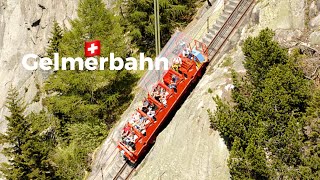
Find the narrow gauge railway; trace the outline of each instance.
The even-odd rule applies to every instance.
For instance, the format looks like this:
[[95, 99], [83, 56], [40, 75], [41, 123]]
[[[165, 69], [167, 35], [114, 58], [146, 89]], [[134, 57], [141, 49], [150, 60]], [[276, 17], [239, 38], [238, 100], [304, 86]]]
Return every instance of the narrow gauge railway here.
[[[128, 120], [122, 131], [122, 139], [117, 143], [117, 147], [126, 161], [119, 171], [114, 179], [125, 179], [129, 179], [133, 172], [136, 166], [143, 158], [155, 141], [158, 134], [162, 127], [169, 118], [171, 113], [177, 109], [181, 102], [188, 93], [191, 87], [197, 83], [201, 78], [205, 71], [210, 61], [217, 57], [223, 47], [243, 20], [245, 16], [254, 4], [255, 0], [230, 0], [230, 3], [237, 3], [234, 9], [216, 33], [207, 47], [205, 44], [196, 40], [191, 44], [184, 47], [180, 47], [176, 63], [166, 72], [161, 81], [158, 82], [154, 87], [152, 92], [147, 95], [143, 102], [143, 106], [135, 111]], [[123, 172], [130, 172], [125, 174], [125, 178], [123, 176]], [[124, 170], [129, 168], [131, 170]]]
[[208, 64], [207, 48], [206, 45], [198, 41], [194, 40], [194, 44], [184, 45], [182, 44], [180, 49], [183, 49], [175, 61], [175, 63], [165, 74], [162, 81], [157, 83], [153, 90], [153, 92], [147, 96], [143, 102], [144, 105], [131, 116], [123, 129], [122, 136], [122, 141], [118, 142], [118, 147], [126, 158], [133, 163], [134, 163], [145, 154], [148, 149], [155, 141], [157, 135], [162, 126], [169, 116], [170, 112], [174, 111], [179, 104], [184, 95], [188, 92], [191, 86], [201, 78]]

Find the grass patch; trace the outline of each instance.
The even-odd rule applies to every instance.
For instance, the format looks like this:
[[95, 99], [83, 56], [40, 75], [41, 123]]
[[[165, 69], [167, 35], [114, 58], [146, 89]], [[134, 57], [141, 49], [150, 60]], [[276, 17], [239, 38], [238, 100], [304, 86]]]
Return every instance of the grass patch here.
[[228, 56], [223, 60], [223, 64], [222, 62], [221, 67], [228, 67], [232, 66], [234, 62], [230, 56]]

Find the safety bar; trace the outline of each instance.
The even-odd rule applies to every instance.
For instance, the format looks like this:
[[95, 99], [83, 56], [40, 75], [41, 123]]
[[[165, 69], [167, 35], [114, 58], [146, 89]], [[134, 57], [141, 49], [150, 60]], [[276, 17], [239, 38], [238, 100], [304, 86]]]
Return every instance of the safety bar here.
[[123, 150], [131, 157], [133, 157], [133, 153], [128, 150], [122, 142], [118, 142], [118, 146]]
[[148, 93], [148, 100], [149, 100], [153, 103], [160, 109], [160, 107], [164, 107], [162, 106], [164, 105], [155, 99]]
[[128, 123], [129, 127], [133, 128], [134, 132], [137, 134], [139, 138], [143, 137], [143, 134], [136, 128], [132, 125], [133, 124]]
[[137, 112], [139, 112], [142, 116], [146, 117], [152, 122], [154, 122], [154, 120], [150, 117], [145, 114], [142, 110], [138, 109], [137, 108]]
[[173, 93], [173, 90], [171, 89], [163, 83], [161, 82], [159, 82], [158, 85], [163, 88], [168, 92], [169, 92], [169, 95]]

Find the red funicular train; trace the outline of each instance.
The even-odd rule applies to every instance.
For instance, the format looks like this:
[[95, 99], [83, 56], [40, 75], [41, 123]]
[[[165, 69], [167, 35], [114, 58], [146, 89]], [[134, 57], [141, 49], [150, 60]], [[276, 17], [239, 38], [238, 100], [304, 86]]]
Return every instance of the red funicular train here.
[[155, 140], [159, 132], [160, 128], [168, 119], [170, 112], [174, 111], [179, 104], [183, 96], [190, 91], [190, 87], [201, 78], [208, 64], [208, 49], [206, 45], [198, 41], [194, 40], [193, 44], [185, 45], [178, 45], [182, 47], [178, 51], [172, 66], [164, 75], [161, 82], [160, 80], [149, 95], [143, 100], [143, 107], [137, 109], [129, 119], [122, 131], [121, 140], [118, 144], [118, 147], [124, 156], [133, 163], [137, 162], [147, 151], [149, 147]]

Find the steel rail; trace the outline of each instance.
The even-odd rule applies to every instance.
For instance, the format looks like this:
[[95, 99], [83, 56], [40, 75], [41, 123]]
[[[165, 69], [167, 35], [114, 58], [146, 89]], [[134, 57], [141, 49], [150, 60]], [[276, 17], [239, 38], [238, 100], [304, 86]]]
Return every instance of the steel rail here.
[[[251, 1], [245, 0], [241, 0], [230, 15], [223, 25], [216, 34], [213, 39], [208, 46], [208, 55], [210, 59], [210, 61], [214, 59], [216, 57], [231, 35], [236, 29], [247, 13], [250, 9], [253, 4], [254, 4], [255, 0], [249, 0]], [[243, 9], [247, 6], [248, 6], [244, 12]], [[229, 34], [226, 33], [230, 30], [231, 30]], [[214, 46], [217, 44], [218, 48]], [[240, 17], [239, 19], [239, 15], [241, 15]], [[249, 3], [250, 1], [250, 4], [246, 4]], [[228, 34], [227, 35], [227, 36], [224, 35]]]

